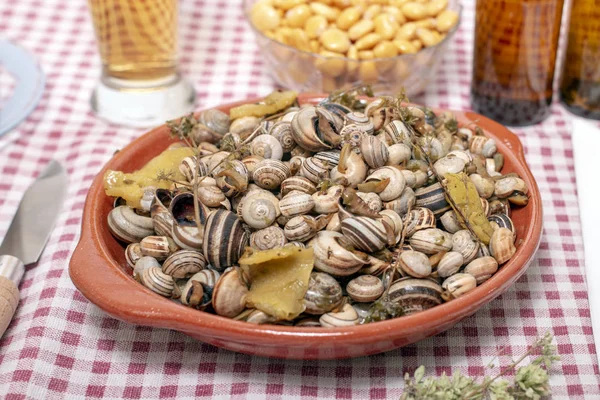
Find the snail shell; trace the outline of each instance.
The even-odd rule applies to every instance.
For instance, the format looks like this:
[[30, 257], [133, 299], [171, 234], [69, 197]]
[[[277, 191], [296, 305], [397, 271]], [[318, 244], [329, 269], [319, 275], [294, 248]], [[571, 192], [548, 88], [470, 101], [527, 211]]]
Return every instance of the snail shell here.
[[443, 251], [450, 251], [452, 248], [452, 235], [446, 232], [436, 228], [430, 228], [428, 229], [420, 230], [414, 233], [409, 240], [409, 243], [413, 249], [430, 255]]
[[355, 309], [349, 304], [344, 304], [342, 310], [338, 312], [330, 312], [322, 315], [319, 320], [322, 327], [344, 327], [358, 325], [359, 323], [359, 318], [357, 313]]
[[366, 217], [359, 216], [344, 219], [341, 223], [341, 229], [343, 234], [355, 247], [368, 252], [374, 252], [382, 249], [387, 244], [387, 236], [385, 227], [381, 221]]
[[182, 293], [180, 299], [182, 304], [201, 309], [206, 308], [212, 301], [213, 290], [220, 276], [219, 272], [211, 269], [203, 269], [189, 278], [182, 290]]
[[516, 248], [514, 245], [515, 237], [513, 233], [509, 229], [505, 228], [500, 228], [494, 231], [490, 239], [489, 249], [491, 256], [493, 256], [499, 264], [502, 264], [509, 260], [514, 254], [516, 252]]
[[475, 277], [469, 274], [465, 273], [458, 273], [449, 277], [442, 283], [442, 287], [444, 291], [442, 294], [443, 300], [448, 301], [457, 298], [463, 295], [476, 288], [477, 284]]
[[420, 188], [415, 191], [416, 199], [416, 206], [431, 209], [436, 217], [448, 211], [451, 207], [447, 202], [445, 196], [445, 192], [442, 186], [438, 181], [432, 185]]
[[329, 231], [324, 231], [316, 234], [312, 244], [314, 255], [314, 268], [334, 276], [345, 276], [350, 275], [358, 271], [367, 261], [366, 255], [351, 250], [350, 242], [340, 233]]
[[334, 213], [332, 216], [331, 220], [329, 222], [326, 227], [326, 230], [329, 231], [341, 232], [341, 224], [338, 213]]
[[329, 150], [331, 151], [326, 151], [315, 153], [314, 158], [318, 159], [325, 162], [325, 165], [330, 169], [331, 169], [335, 167], [339, 164], [340, 155], [340, 151], [338, 150]]
[[528, 190], [526, 183], [520, 178], [512, 176], [508, 176], [498, 180], [495, 183], [495, 189], [494, 193], [497, 197], [501, 198], [505, 198], [511, 196], [515, 191], [523, 194], [527, 194]]
[[242, 162], [245, 166], [248, 172], [249, 180], [252, 180], [253, 174], [259, 162], [260, 162], [265, 159], [264, 158], [260, 156], [256, 155], [251, 155], [246, 157], [241, 160]]
[[283, 156], [283, 149], [281, 144], [277, 138], [273, 136], [269, 135], [260, 135], [253, 140], [250, 145], [250, 150], [252, 155], [260, 156], [266, 159], [270, 159], [281, 160]]
[[415, 183], [412, 189], [416, 189], [421, 187], [424, 186], [427, 181], [429, 176], [428, 176], [427, 172], [421, 171], [422, 170], [418, 170], [413, 172], [415, 177]]
[[320, 315], [329, 312], [338, 306], [341, 302], [343, 298], [342, 288], [341, 287], [337, 280], [328, 274], [320, 272], [311, 272], [307, 291], [304, 297], [303, 302], [306, 307], [305, 312], [309, 314]]
[[376, 212], [377, 212], [381, 211], [383, 207], [383, 203], [381, 199], [376, 193], [371, 193], [373, 192], [367, 193], [357, 192], [358, 197], [360, 197], [370, 209]]
[[305, 214], [311, 211], [315, 205], [315, 202], [310, 194], [305, 193], [297, 191], [290, 192], [281, 199], [279, 203], [279, 207], [282, 215], [289, 217], [297, 215]]
[[253, 179], [256, 184], [262, 188], [265, 189], [271, 190], [279, 188], [282, 182], [291, 175], [289, 168], [282, 162], [278, 160], [266, 159], [257, 164], [253, 175]]
[[379, 212], [382, 217], [382, 220], [386, 222], [393, 229], [395, 236], [396, 244], [401, 239], [403, 227], [403, 223], [402, 219], [398, 213], [390, 209], [386, 209]]
[[310, 317], [298, 319], [294, 326], [304, 328], [316, 328], [321, 327], [321, 325], [319, 321], [319, 318], [315, 316], [316, 317]]
[[136, 280], [141, 281], [142, 275], [145, 270], [151, 268], [161, 268], [160, 264], [154, 257], [144, 256], [136, 261], [133, 272], [133, 276]]
[[147, 213], [151, 211], [151, 205], [153, 201], [155, 195], [156, 187], [152, 186], [146, 186], [148, 187], [144, 187], [142, 196], [140, 200], [140, 209], [145, 212]]
[[433, 166], [436, 172], [440, 176], [445, 176], [445, 174], [450, 173], [456, 174], [463, 171], [465, 167], [465, 161], [461, 158], [454, 156], [447, 156], [439, 159], [435, 162]]
[[405, 277], [397, 280], [390, 286], [388, 292], [389, 300], [400, 305], [405, 315], [413, 314], [424, 310], [429, 309], [442, 303], [442, 287], [436, 281], [427, 278], [421, 279], [409, 277]]
[[384, 129], [385, 133], [388, 143], [392, 145], [402, 143], [410, 147], [412, 147], [411, 135], [409, 130], [403, 122], [399, 120], [395, 120], [387, 124]]
[[230, 129], [230, 119], [228, 114], [216, 109], [203, 110], [198, 114], [197, 119], [199, 123], [193, 128], [190, 135], [195, 143], [207, 142], [212, 143], [217, 143]]
[[[224, 194], [228, 197], [234, 196], [247, 190], [249, 179], [249, 174], [244, 163], [238, 160], [231, 160], [228, 167], [220, 166], [215, 170], [214, 175], [217, 187], [221, 189]], [[227, 175], [234, 172], [237, 173], [238, 181], [234, 181], [232, 177]]]
[[397, 143], [393, 144], [387, 148], [388, 152], [388, 159], [385, 165], [392, 166], [396, 166], [400, 164], [409, 160], [411, 156], [411, 147], [403, 143]]
[[368, 255], [367, 258], [367, 265], [361, 268], [359, 271], [360, 274], [378, 276], [382, 275], [385, 271], [390, 269], [390, 263], [375, 257]]
[[316, 226], [315, 228], [316, 222], [314, 218], [310, 216], [304, 215], [300, 215], [292, 218], [285, 224], [284, 229], [284, 233], [286, 237], [289, 241], [298, 241], [302, 242], [307, 240], [313, 237], [317, 233]]
[[205, 205], [209, 207], [218, 207], [227, 199], [225, 195], [218, 187], [214, 186], [207, 186], [203, 187], [199, 187], [197, 191], [197, 195], [199, 200]]
[[[300, 146], [308, 151], [317, 152], [330, 149], [330, 145], [322, 140], [323, 134], [319, 128], [317, 112], [316, 111], [316, 107], [309, 106], [301, 109], [293, 118], [291, 122], [292, 134], [295, 142]], [[319, 111], [323, 113], [329, 121], [330, 126], [334, 126], [335, 123], [334, 118], [326, 109], [322, 109]]]
[[132, 243], [139, 242], [144, 238], [148, 236], [154, 235], [154, 226], [153, 219], [145, 216], [138, 215], [133, 209], [128, 206], [120, 206], [111, 210], [108, 215], [108, 226], [110, 231], [117, 239], [127, 243]]
[[157, 189], [154, 194], [154, 197], [150, 209], [150, 215], [153, 221], [153, 224], [156, 234], [163, 236], [170, 236], [174, 222], [174, 218], [170, 212], [169, 207], [172, 200], [171, 191], [164, 189]]
[[461, 253], [455, 251], [451, 251], [444, 254], [438, 264], [437, 269], [438, 276], [442, 278], [446, 278], [458, 272], [460, 268], [464, 263], [464, 259]]
[[372, 168], [377, 168], [381, 167], [385, 165], [388, 159], [389, 155], [387, 147], [385, 144], [375, 137], [370, 135], [364, 135], [361, 140], [360, 145], [360, 150], [363, 157], [366, 163]]
[[172, 235], [173, 240], [180, 248], [188, 250], [202, 250], [204, 229], [200, 229], [196, 226], [182, 226], [177, 224], [172, 227]]
[[183, 159], [179, 166], [179, 170], [184, 176], [187, 182], [191, 182], [197, 177], [201, 177], [207, 175], [208, 171], [208, 165], [204, 162], [199, 160], [197, 156], [190, 156]]
[[469, 176], [471, 181], [477, 190], [478, 194], [482, 197], [486, 199], [491, 197], [494, 193], [495, 188], [494, 181], [489, 178], [485, 178], [478, 174], [474, 173]]
[[482, 198], [480, 197], [483, 213], [486, 217], [489, 216], [490, 206], [489, 207], [489, 202], [484, 198]]
[[484, 257], [478, 258], [472, 261], [465, 267], [464, 272], [474, 276], [478, 285], [482, 283], [491, 277], [498, 269], [498, 264], [494, 257]]
[[162, 272], [175, 278], [184, 278], [189, 277], [206, 268], [207, 262], [204, 256], [200, 253], [196, 251], [186, 250], [179, 250], [168, 257], [164, 262], [162, 266]]
[[249, 243], [252, 248], [259, 250], [267, 250], [276, 248], [283, 247], [287, 242], [283, 229], [275, 225], [273, 225], [256, 231], [251, 234]]
[[371, 302], [376, 300], [384, 293], [384, 285], [380, 279], [371, 275], [362, 275], [348, 282], [346, 287], [346, 291], [351, 299], [357, 302]]
[[252, 324], [260, 325], [264, 324], [275, 323], [277, 322], [277, 318], [269, 315], [260, 310], [256, 309], [246, 309], [241, 313], [234, 318], [236, 320], [243, 321]]
[[[340, 163], [337, 167], [332, 169], [329, 176], [331, 180], [337, 183], [341, 183], [345, 180], [350, 187], [356, 188], [359, 183], [363, 183], [367, 174], [368, 169], [362, 157], [351, 150], [345, 157], [344, 161], [340, 155]], [[345, 166], [346, 170], [342, 173], [342, 162]]]
[[346, 125], [352, 124], [356, 126], [363, 132], [368, 135], [373, 135], [374, 131], [374, 127], [373, 123], [369, 118], [369, 117], [364, 114], [360, 112], [353, 111], [345, 114]]
[[490, 138], [484, 136], [478, 135], [480, 136], [474, 136], [469, 139], [469, 149], [471, 153], [483, 155], [485, 157], [493, 157], [497, 150], [496, 144], [494, 140]]
[[222, 270], [236, 263], [243, 252], [248, 240], [248, 235], [242, 226], [242, 221], [233, 213], [226, 210], [220, 209], [211, 213], [206, 222], [204, 230], [203, 253], [211, 265], [218, 270]]
[[359, 125], [353, 124], [349, 124], [344, 126], [340, 132], [340, 136], [343, 138], [342, 145], [350, 144], [351, 148], [355, 150], [359, 148], [363, 136], [367, 135]]
[[461, 253], [464, 259], [464, 263], [467, 264], [469, 263], [476, 257], [479, 250], [479, 242], [473, 239], [469, 230], [464, 229], [458, 231], [452, 235], [452, 250]]
[[300, 174], [315, 184], [317, 184], [329, 175], [329, 170], [328, 166], [326, 162], [320, 159], [313, 157], [308, 157], [305, 161], [300, 169]]
[[212, 305], [216, 314], [226, 317], [233, 318], [242, 312], [245, 308], [246, 298], [248, 294], [248, 288], [241, 278], [241, 272], [239, 267], [229, 267], [219, 278], [214, 287], [212, 297]]
[[210, 173], [214, 176], [217, 167], [224, 159], [230, 155], [230, 153], [226, 151], [219, 151], [207, 157], [202, 159], [205, 163], [206, 162], [208, 167], [208, 171], [213, 171]]
[[141, 275], [141, 283], [149, 289], [158, 294], [165, 297], [170, 297], [174, 291], [175, 283], [172, 277], [168, 275], [163, 273], [159, 267], [152, 267], [145, 269]]
[[463, 229], [458, 221], [456, 214], [453, 210], [449, 210], [440, 217], [440, 221], [447, 232], [454, 233], [458, 231]]
[[344, 190], [344, 187], [340, 185], [335, 185], [331, 187], [324, 193], [320, 191], [312, 194], [312, 198], [314, 202], [314, 211], [319, 214], [337, 213], [338, 209], [338, 204]]
[[410, 237], [416, 232], [420, 230], [432, 228], [436, 227], [436, 220], [434, 215], [432, 211], [426, 208], [419, 207], [414, 209], [410, 212], [411, 213], [406, 215], [406, 219], [405, 223], [406, 227], [406, 236]]
[[260, 118], [252, 116], [246, 116], [244, 117], [238, 118], [233, 121], [229, 129], [229, 132], [238, 135], [243, 140], [247, 139], [252, 133], [256, 131], [260, 124]]
[[366, 178], [366, 182], [374, 180], [383, 180], [389, 178], [389, 183], [383, 191], [379, 193], [380, 198], [384, 201], [388, 202], [398, 198], [402, 193], [406, 186], [406, 182], [403, 174], [398, 168], [387, 166], [379, 168]]
[[317, 191], [317, 189], [313, 183], [308, 179], [302, 176], [293, 176], [284, 180], [281, 184], [280, 190], [283, 196], [294, 190], [309, 194], [311, 195]]
[[280, 201], [270, 193], [265, 193], [261, 191], [255, 191], [255, 192], [248, 194], [241, 203], [241, 216], [245, 223], [256, 229], [262, 229], [272, 225], [280, 214]]
[[140, 241], [140, 249], [143, 256], [148, 256], [153, 257], [158, 260], [163, 260], [178, 249], [178, 247], [173, 240], [167, 237], [163, 236], [148, 236]]
[[279, 121], [272, 126], [269, 131], [269, 134], [274, 137], [278, 140], [284, 153], [290, 152], [293, 148], [297, 145], [293, 137], [292, 133], [291, 122], [283, 121]]
[[292, 175], [297, 175], [298, 173], [301, 169], [306, 159], [306, 157], [297, 155], [290, 158], [288, 168], [289, 166]]
[[514, 225], [511, 219], [505, 214], [495, 214], [488, 217], [488, 219], [494, 228], [494, 229], [501, 228], [505, 228], [509, 229], [514, 235], [516, 233]]
[[416, 278], [424, 278], [430, 275], [432, 271], [432, 267], [429, 258], [424, 254], [420, 252], [416, 251], [412, 251], [404, 251], [400, 254], [399, 259], [399, 265], [403, 272], [407, 273], [406, 274]]
[[144, 255], [141, 252], [141, 248], [139, 243], [130, 243], [127, 247], [125, 251], [125, 256], [127, 264], [132, 268], [136, 268], [135, 267], [136, 262]]
[[411, 188], [407, 186], [403, 191], [399, 198], [393, 200], [385, 203], [385, 208], [394, 211], [398, 214], [403, 216], [407, 214], [415, 205], [416, 201], [416, 197], [414, 192]]

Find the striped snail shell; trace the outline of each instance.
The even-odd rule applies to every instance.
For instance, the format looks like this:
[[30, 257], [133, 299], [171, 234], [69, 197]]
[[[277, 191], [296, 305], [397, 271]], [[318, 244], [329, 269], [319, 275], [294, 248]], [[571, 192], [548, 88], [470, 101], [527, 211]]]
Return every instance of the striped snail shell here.
[[179, 170], [184, 176], [187, 182], [192, 182], [196, 177], [200, 177], [204, 176], [208, 174], [208, 166], [204, 161], [199, 160], [197, 156], [190, 156], [183, 159], [179, 166]]
[[384, 204], [384, 207], [387, 209], [392, 210], [402, 216], [406, 215], [410, 211], [414, 208], [416, 201], [416, 197], [414, 191], [408, 186], [404, 188], [402, 194], [398, 198]]
[[273, 224], [273, 223], [280, 214], [280, 201], [270, 193], [266, 193], [262, 191], [256, 191], [246, 196], [241, 204], [241, 216], [245, 223], [256, 229], [263, 229]]
[[464, 263], [464, 259], [461, 253], [454, 251], [450, 251], [443, 255], [442, 259], [438, 262], [437, 270], [438, 276], [442, 278], [446, 278], [458, 272], [460, 268]]
[[380, 279], [371, 275], [362, 275], [348, 282], [346, 287], [346, 291], [351, 299], [357, 302], [371, 302], [376, 300], [384, 293], [384, 285]]
[[399, 265], [403, 272], [413, 277], [418, 278], [424, 278], [430, 275], [432, 271], [432, 267], [429, 258], [424, 254], [418, 251], [412, 251], [404, 251], [400, 254], [399, 259]]
[[393, 230], [395, 235], [396, 243], [401, 239], [403, 228], [403, 223], [402, 219], [398, 213], [390, 209], [386, 209], [379, 212], [382, 217], [382, 220], [386, 222]]
[[442, 287], [444, 290], [442, 294], [442, 298], [447, 301], [457, 298], [463, 295], [476, 288], [477, 284], [475, 277], [467, 273], [458, 273], [449, 277], [442, 282]]
[[501, 228], [505, 228], [509, 229], [514, 235], [516, 233], [514, 225], [511, 219], [505, 214], [500, 213], [502, 214], [497, 214], [491, 215], [488, 219], [492, 225], [492, 226], [495, 229]]
[[160, 261], [166, 259], [167, 257], [178, 249], [178, 247], [174, 241], [171, 238], [163, 236], [147, 236], [140, 241], [140, 249], [143, 256], [148, 256], [153, 257]]
[[509, 229], [505, 228], [500, 228], [494, 231], [490, 239], [489, 250], [491, 255], [497, 260], [498, 264], [502, 264], [509, 260], [513, 256], [516, 251], [516, 247], [514, 246], [515, 236]]
[[293, 118], [291, 122], [292, 134], [295, 142], [300, 146], [305, 149], [313, 152], [317, 152], [330, 149], [332, 146], [324, 140], [326, 133], [320, 129], [318, 121], [320, 117], [317, 113], [318, 111], [323, 118], [326, 118], [329, 126], [333, 130], [337, 129], [334, 117], [329, 111], [324, 108], [319, 108], [310, 106], [301, 109]]
[[373, 123], [364, 113], [352, 111], [354, 112], [348, 112], [345, 116], [347, 126], [348, 125], [352, 124], [358, 127], [360, 130], [368, 135], [373, 135], [375, 129]]
[[317, 233], [316, 220], [314, 217], [306, 215], [299, 215], [293, 217], [287, 221], [284, 227], [284, 233], [286, 237], [289, 241], [298, 241], [302, 242], [307, 240], [313, 237]]
[[319, 214], [323, 214], [334, 213], [338, 211], [338, 204], [344, 190], [344, 187], [340, 185], [335, 185], [329, 188], [328, 188], [326, 192], [319, 191], [312, 194], [312, 197], [314, 201], [314, 212]]
[[348, 124], [344, 126], [340, 132], [340, 136], [343, 138], [342, 145], [349, 144], [357, 152], [359, 147], [363, 136], [367, 135], [361, 128], [361, 127], [355, 124]]
[[199, 229], [197, 225], [191, 226], [184, 226], [177, 224], [175, 224], [172, 229], [172, 235], [173, 240], [180, 248], [188, 250], [202, 250], [204, 229]]
[[482, 206], [483, 213], [486, 217], [489, 216], [490, 208], [488, 200], [484, 198], [480, 197], [480, 201]]
[[370, 192], [369, 193], [357, 192], [358, 197], [360, 197], [370, 209], [376, 212], [377, 212], [381, 211], [383, 207], [383, 203], [381, 199], [376, 193]]
[[151, 268], [161, 268], [160, 264], [155, 258], [147, 256], [143, 256], [136, 261], [133, 271], [133, 276], [136, 280], [141, 282], [142, 275], [145, 270]]
[[415, 192], [416, 198], [416, 206], [431, 209], [436, 217], [448, 211], [451, 207], [447, 202], [445, 196], [445, 192], [442, 186], [438, 181], [432, 185], [425, 187], [418, 188]]
[[154, 229], [157, 234], [163, 236], [169, 236], [174, 222], [173, 217], [169, 211], [169, 207], [172, 200], [172, 196], [170, 191], [165, 189], [157, 189], [154, 194], [150, 209], [150, 215], [153, 220]]
[[145, 216], [139, 215], [131, 208], [128, 206], [120, 206], [111, 210], [108, 215], [108, 226], [110, 231], [117, 239], [127, 243], [132, 243], [139, 242], [147, 236], [154, 235], [154, 226], [153, 219]]
[[374, 136], [370, 135], [364, 135], [361, 140], [360, 145], [360, 150], [363, 157], [366, 163], [372, 168], [377, 168], [381, 167], [385, 165], [388, 159], [389, 155], [387, 146], [382, 142]]
[[381, 221], [366, 217], [358, 216], [359, 217], [346, 218], [341, 223], [341, 229], [343, 234], [353, 245], [359, 249], [370, 252], [375, 252], [382, 249], [387, 244], [387, 236], [385, 227]]
[[266, 159], [260, 162], [259, 162], [253, 174], [253, 181], [259, 186], [264, 189], [270, 190], [277, 189], [285, 179], [291, 175], [289, 168], [282, 162], [278, 160]]
[[465, 267], [464, 272], [471, 275], [475, 277], [477, 284], [478, 285], [482, 283], [491, 277], [498, 269], [498, 263], [494, 257], [488, 256], [490, 257], [484, 257], [478, 258], [472, 261]]
[[133, 269], [134, 268], [136, 263], [143, 255], [141, 252], [141, 248], [139, 243], [130, 243], [126, 248], [125, 252], [125, 256], [127, 264]]
[[284, 153], [290, 152], [296, 145], [295, 141], [292, 134], [291, 122], [283, 121], [279, 121], [272, 126], [269, 131], [269, 134], [274, 137], [278, 140]]
[[303, 302], [306, 307], [305, 312], [308, 314], [321, 315], [330, 311], [337, 307], [341, 302], [343, 298], [342, 288], [336, 279], [326, 273], [318, 272], [311, 272], [307, 290], [304, 297]]
[[388, 153], [388, 159], [385, 165], [394, 166], [399, 165], [409, 160], [411, 156], [412, 152], [411, 147], [403, 143], [397, 143], [387, 147]]
[[183, 287], [180, 299], [182, 304], [203, 309], [209, 305], [212, 301], [213, 290], [220, 276], [219, 272], [211, 269], [203, 269], [189, 278], [189, 279]]
[[200, 252], [189, 250], [180, 250], [170, 255], [163, 263], [162, 268], [162, 272], [175, 278], [186, 278], [191, 276], [203, 269], [206, 268], [207, 262], [204, 256]]
[[216, 109], [203, 110], [198, 114], [197, 119], [199, 123], [192, 131], [191, 135], [195, 143], [207, 142], [211, 143], [215, 143], [225, 135], [230, 129], [230, 119], [228, 114]]
[[304, 162], [300, 170], [300, 174], [315, 184], [317, 184], [329, 175], [329, 170], [328, 166], [326, 162], [320, 159], [313, 157], [308, 157]]
[[292, 176], [282, 181], [280, 189], [283, 196], [294, 190], [306, 193], [311, 195], [317, 191], [317, 189], [313, 183], [308, 179], [302, 176]]
[[374, 180], [380, 180], [389, 179], [389, 183], [383, 191], [379, 193], [379, 195], [383, 201], [391, 201], [399, 197], [406, 186], [406, 182], [404, 176], [401, 171], [397, 168], [389, 166], [384, 166], [376, 170], [366, 178], [366, 182]]
[[322, 231], [317, 234], [312, 244], [314, 255], [314, 267], [318, 270], [329, 274], [333, 276], [348, 276], [358, 271], [367, 261], [366, 254], [353, 251], [348, 240], [342, 234], [330, 231]]
[[483, 155], [485, 157], [493, 157], [497, 150], [496, 144], [494, 140], [485, 136], [478, 135], [470, 138], [469, 143], [469, 149], [471, 153]]
[[241, 272], [239, 267], [229, 267], [219, 278], [214, 287], [212, 295], [212, 305], [215, 313], [222, 316], [232, 318], [241, 313], [244, 309], [248, 292], [248, 288], [241, 278]]
[[410, 132], [406, 126], [402, 121], [398, 120], [394, 120], [387, 124], [384, 129], [385, 133], [388, 143], [392, 145], [402, 143], [410, 147], [412, 146], [411, 136]]
[[304, 328], [316, 328], [321, 327], [321, 325], [319, 321], [319, 318], [315, 316], [316, 317], [310, 317], [302, 318], [298, 319], [294, 326]]
[[282, 160], [283, 155], [283, 149], [281, 144], [277, 138], [273, 136], [269, 135], [260, 135], [253, 139], [250, 145], [250, 150], [252, 155], [260, 156], [266, 159]]
[[259, 250], [266, 250], [283, 247], [287, 242], [283, 229], [275, 225], [273, 225], [256, 231], [252, 233], [250, 237], [249, 244], [252, 248]]
[[444, 251], [450, 251], [452, 248], [452, 235], [446, 232], [436, 228], [430, 228], [417, 231], [409, 238], [409, 243], [414, 250], [422, 252], [429, 255]]
[[339, 164], [340, 155], [340, 151], [338, 150], [332, 150], [328, 151], [325, 151], [319, 152], [314, 155], [314, 158], [319, 159], [325, 162], [328, 168], [331, 169], [335, 167]]
[[410, 237], [416, 232], [423, 229], [434, 228], [436, 225], [436, 220], [434, 215], [432, 211], [426, 208], [419, 207], [414, 209], [410, 213], [406, 215], [406, 219], [405, 223], [406, 227], [406, 236]]
[[322, 327], [344, 327], [358, 325], [360, 320], [356, 311], [351, 305], [346, 303], [343, 307], [341, 311], [335, 312], [331, 312], [324, 314], [320, 317], [319, 321]]
[[158, 294], [165, 297], [170, 297], [174, 291], [175, 283], [173, 277], [163, 273], [159, 267], [152, 267], [144, 270], [141, 276], [141, 283], [149, 289]]
[[298, 215], [305, 214], [311, 211], [315, 205], [315, 202], [310, 194], [305, 193], [298, 191], [292, 191], [285, 195], [279, 202], [279, 207], [282, 215], [289, 217]]
[[452, 235], [452, 250], [461, 253], [464, 259], [464, 263], [467, 264], [471, 262], [477, 255], [479, 250], [479, 242], [473, 239], [469, 230], [464, 229], [456, 232]]
[[226, 210], [220, 209], [211, 213], [206, 222], [204, 230], [203, 253], [211, 265], [216, 269], [220, 271], [235, 264], [241, 256], [248, 241], [248, 233], [243, 229], [242, 222], [234, 213]]
[[249, 181], [252, 181], [253, 177], [253, 174], [258, 163], [264, 159], [263, 157], [256, 155], [251, 155], [246, 157], [241, 160], [242, 162], [245, 166], [248, 172]]
[[442, 287], [434, 280], [427, 278], [420, 279], [418, 278], [407, 277], [399, 279], [392, 283], [388, 291], [389, 300], [400, 305], [405, 315], [408, 315], [429, 309], [442, 303]]

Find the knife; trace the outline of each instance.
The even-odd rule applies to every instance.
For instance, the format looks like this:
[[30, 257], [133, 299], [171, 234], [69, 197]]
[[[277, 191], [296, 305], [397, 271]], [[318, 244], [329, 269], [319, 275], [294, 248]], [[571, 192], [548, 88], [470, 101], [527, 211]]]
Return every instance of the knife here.
[[25, 265], [37, 262], [49, 237], [64, 200], [67, 186], [67, 175], [61, 164], [52, 160], [46, 168], [31, 185], [26, 191], [15, 215], [0, 247], [0, 337], [3, 335], [11, 321], [19, 301], [19, 295], [18, 286], [25, 271]]

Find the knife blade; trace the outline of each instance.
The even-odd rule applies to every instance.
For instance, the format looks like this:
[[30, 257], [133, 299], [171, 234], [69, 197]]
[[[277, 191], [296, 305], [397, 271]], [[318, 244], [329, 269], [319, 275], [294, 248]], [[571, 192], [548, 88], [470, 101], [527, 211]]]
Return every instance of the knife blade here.
[[25, 193], [16, 213], [0, 246], [0, 337], [3, 335], [13, 316], [19, 301], [18, 285], [24, 273], [24, 266], [36, 262], [39, 258], [45, 246], [61, 208], [66, 194], [67, 184], [67, 175], [63, 167], [57, 161], [51, 161], [45, 169], [30, 186]]

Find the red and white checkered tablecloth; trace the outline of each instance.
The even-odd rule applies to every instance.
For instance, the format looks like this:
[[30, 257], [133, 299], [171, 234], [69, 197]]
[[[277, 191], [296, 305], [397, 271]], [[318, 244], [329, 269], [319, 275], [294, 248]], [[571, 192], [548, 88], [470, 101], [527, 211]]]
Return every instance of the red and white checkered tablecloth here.
[[[541, 189], [544, 208], [544, 232], [537, 258], [525, 274], [508, 292], [453, 328], [437, 336], [411, 346], [375, 356], [339, 361], [286, 361], [248, 356], [205, 345], [177, 332], [130, 325], [108, 317], [75, 289], [67, 273], [68, 260], [79, 238], [82, 210], [91, 180], [113, 153], [144, 131], [113, 126], [95, 118], [88, 101], [101, 67], [85, 1], [47, 0], [1, 0], [0, 5], [0, 34], [26, 47], [37, 56], [47, 76], [47, 88], [37, 109], [12, 133], [0, 139], [0, 239], [4, 234], [20, 199], [30, 182], [49, 160], [57, 159], [67, 167], [70, 179], [68, 198], [39, 264], [28, 269], [20, 287], [22, 299], [14, 321], [0, 342], [0, 399], [161, 398], [286, 398], [397, 399], [402, 391], [402, 375], [423, 363], [430, 373], [440, 374], [457, 368], [468, 374], [479, 375], [502, 347], [507, 357], [520, 355], [537, 336], [549, 331], [554, 334], [561, 360], [552, 371], [551, 383], [555, 399], [600, 399], [599, 372], [593, 340], [585, 279], [582, 238], [576, 192], [569, 114], [555, 103], [551, 117], [538, 126], [516, 130], [525, 146], [527, 159]], [[180, 15], [181, 61], [184, 72], [193, 81], [198, 92], [197, 108], [269, 93], [274, 87], [241, 12], [241, 0], [181, 0]], [[469, 108], [470, 67], [472, 54], [473, 2], [465, 0], [462, 25], [442, 63], [437, 78], [421, 98], [412, 99], [433, 106], [461, 109]]]

